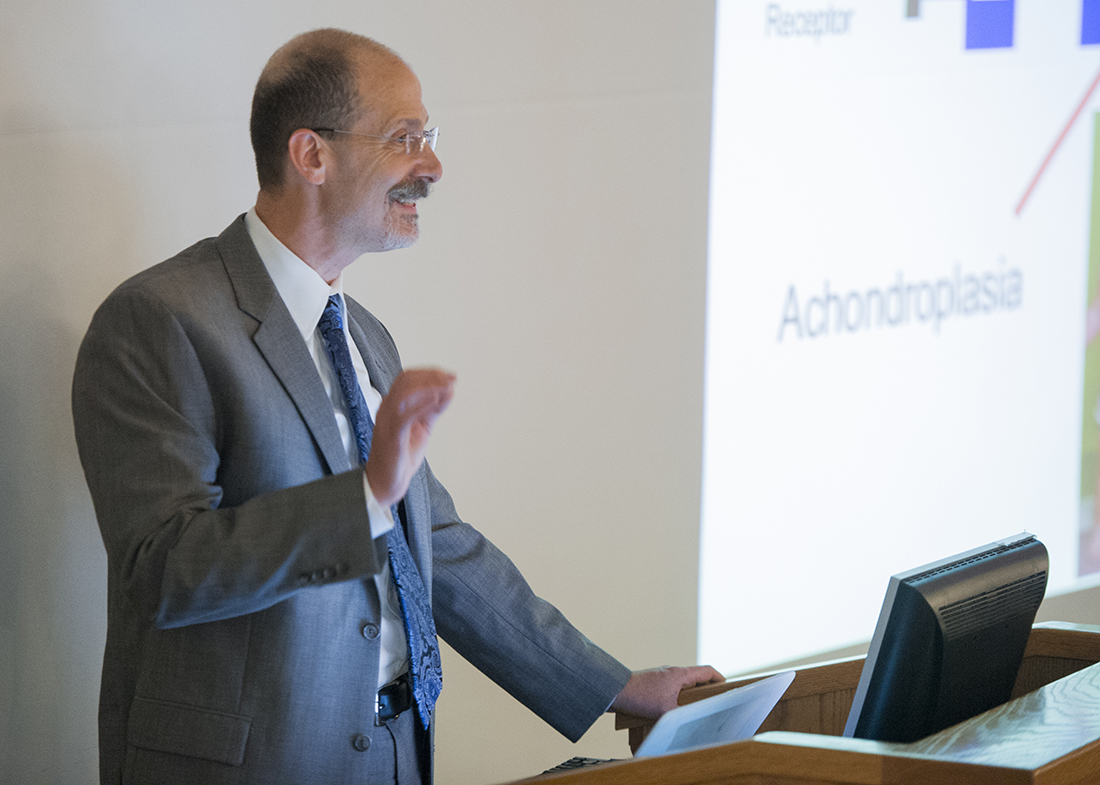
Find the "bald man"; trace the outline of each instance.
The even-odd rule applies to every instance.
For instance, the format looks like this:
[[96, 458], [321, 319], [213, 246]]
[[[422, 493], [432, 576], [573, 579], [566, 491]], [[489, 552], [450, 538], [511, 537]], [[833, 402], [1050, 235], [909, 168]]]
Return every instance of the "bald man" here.
[[224, 230], [125, 282], [99, 307], [81, 347], [74, 378], [73, 409], [79, 450], [108, 556], [108, 630], [100, 704], [101, 781], [107, 783], [430, 782], [434, 700], [439, 688], [436, 631], [467, 659], [573, 741], [610, 707], [654, 718], [673, 706], [682, 686], [722, 679], [710, 668], [670, 668], [633, 673], [574, 629], [554, 607], [535, 596], [509, 559], [457, 516], [450, 497], [423, 459], [433, 425], [452, 399], [455, 377], [437, 369], [404, 370], [386, 328], [343, 292], [342, 271], [362, 254], [408, 246], [418, 237], [417, 202], [443, 174], [417, 78], [396, 53], [369, 39], [338, 30], [317, 30], [294, 39], [274, 54], [257, 82], [250, 126], [260, 186], [255, 206]]

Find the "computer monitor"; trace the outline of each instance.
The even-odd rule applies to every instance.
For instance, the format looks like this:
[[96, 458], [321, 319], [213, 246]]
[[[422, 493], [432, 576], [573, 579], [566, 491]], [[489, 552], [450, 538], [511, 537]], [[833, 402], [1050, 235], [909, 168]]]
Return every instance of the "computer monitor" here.
[[884, 741], [911, 742], [955, 724], [1009, 700], [1035, 616], [1046, 590], [1048, 564], [1047, 549], [1033, 536], [1026, 533], [892, 576], [843, 735]]

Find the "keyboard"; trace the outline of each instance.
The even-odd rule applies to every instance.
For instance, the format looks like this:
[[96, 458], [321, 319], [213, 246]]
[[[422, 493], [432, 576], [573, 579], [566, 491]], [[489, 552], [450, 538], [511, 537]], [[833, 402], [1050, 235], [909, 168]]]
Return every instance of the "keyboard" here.
[[586, 757], [574, 757], [564, 762], [543, 772], [543, 774], [558, 773], [577, 769], [589, 766], [612, 762], [616, 759], [602, 759]]

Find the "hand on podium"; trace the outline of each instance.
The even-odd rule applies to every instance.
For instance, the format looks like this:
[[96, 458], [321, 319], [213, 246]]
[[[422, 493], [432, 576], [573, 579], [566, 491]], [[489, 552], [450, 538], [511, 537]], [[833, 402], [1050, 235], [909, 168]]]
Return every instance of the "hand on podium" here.
[[612, 703], [609, 710], [652, 719], [657, 719], [666, 712], [676, 707], [679, 694], [682, 689], [705, 684], [725, 682], [725, 677], [709, 665], [686, 667], [664, 667], [634, 672], [626, 685]]

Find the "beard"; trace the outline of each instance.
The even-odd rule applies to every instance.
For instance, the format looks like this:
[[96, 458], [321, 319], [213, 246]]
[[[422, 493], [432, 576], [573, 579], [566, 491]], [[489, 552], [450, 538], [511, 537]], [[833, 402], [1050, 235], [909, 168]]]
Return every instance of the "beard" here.
[[[391, 215], [386, 221], [383, 243], [384, 250], [392, 250], [408, 247], [414, 244], [418, 238], [418, 216], [405, 216], [395, 217]], [[430, 183], [420, 178], [410, 178], [394, 186], [388, 193], [388, 199], [392, 202], [414, 202], [426, 198], [430, 192]]]

